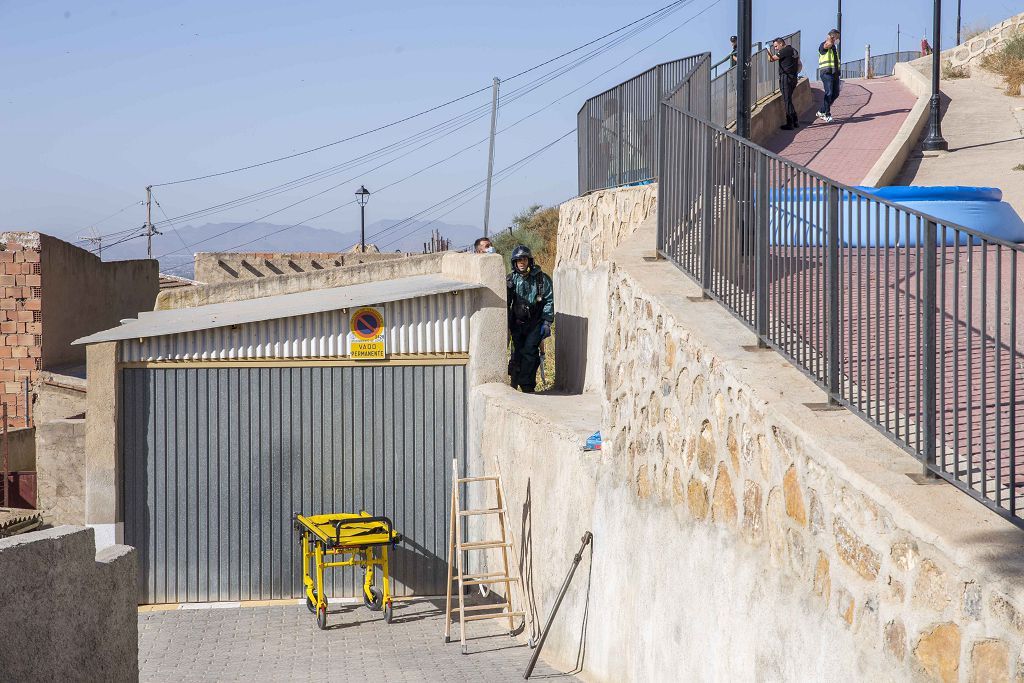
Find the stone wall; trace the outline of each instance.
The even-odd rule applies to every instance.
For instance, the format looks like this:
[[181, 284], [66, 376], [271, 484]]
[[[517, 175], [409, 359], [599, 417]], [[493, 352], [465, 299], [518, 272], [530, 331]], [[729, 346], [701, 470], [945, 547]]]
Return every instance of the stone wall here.
[[[816, 412], [806, 405], [823, 401], [822, 391], [774, 352], [752, 350], [753, 334], [717, 304], [700, 299], [700, 289], [669, 262], [645, 259], [654, 247], [654, 217], [593, 268], [606, 274], [608, 295], [595, 309], [605, 331], [596, 362], [604, 374], [598, 391], [577, 396], [521, 396], [504, 387], [487, 387], [472, 398], [472, 432], [481, 444], [474, 472], [502, 472], [531, 609], [539, 622], [547, 613], [582, 532], [590, 528], [595, 537], [591, 564], [582, 567], [544, 652], [546, 658], [591, 680], [999, 680], [1024, 679], [1024, 532], [946, 484], [921, 485], [911, 477], [921, 465], [847, 410]], [[583, 438], [599, 427], [605, 439], [603, 452], [583, 453]], [[582, 197], [562, 207], [564, 216], [591, 205]], [[528, 444], [515, 436], [533, 434]]]
[[404, 253], [369, 253], [335, 252], [313, 253], [220, 252], [214, 253], [199, 252], [194, 255], [194, 276], [197, 281], [207, 284], [215, 284], [283, 275], [312, 272], [332, 268], [406, 257]]
[[951, 50], [942, 52], [943, 61], [948, 61], [953, 67], [967, 66], [975, 63], [987, 54], [990, 54], [1000, 49], [1002, 43], [1024, 29], [1024, 13], [1020, 13], [1003, 21], [984, 32], [967, 40], [962, 44]]
[[557, 240], [557, 259], [553, 276], [556, 299], [556, 322], [557, 340], [556, 353], [557, 381], [561, 389], [573, 392], [598, 389], [603, 378], [599, 358], [603, 335], [603, 304], [606, 299], [608, 253], [624, 239], [632, 235], [639, 226], [655, 214], [657, 207], [657, 185], [648, 185], [602, 190], [562, 204], [559, 211], [559, 227]]
[[32, 532], [0, 540], [0, 603], [3, 607], [3, 636], [0, 640], [0, 678], [11, 681], [133, 681], [138, 679], [135, 550], [125, 546], [112, 546], [97, 553], [91, 529], [65, 526], [47, 530]]

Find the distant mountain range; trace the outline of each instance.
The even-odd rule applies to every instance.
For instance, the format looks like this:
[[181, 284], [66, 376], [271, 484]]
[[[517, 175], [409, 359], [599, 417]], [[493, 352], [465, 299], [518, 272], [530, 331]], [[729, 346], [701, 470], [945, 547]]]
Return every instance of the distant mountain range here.
[[[167, 229], [160, 235], [154, 237], [153, 252], [160, 259], [161, 271], [190, 278], [193, 273], [193, 252], [241, 251], [292, 252], [314, 251], [319, 252], [346, 251], [359, 242], [359, 231], [345, 232], [308, 226], [292, 227], [267, 223], [257, 223], [240, 227], [242, 223], [209, 223], [199, 226], [184, 226], [175, 230]], [[376, 244], [381, 251], [399, 251], [420, 253], [432, 230], [437, 230], [456, 247], [470, 244], [480, 235], [480, 227], [421, 221], [406, 222], [394, 219], [382, 219], [366, 226], [366, 240], [368, 244]], [[103, 260], [116, 260], [146, 258], [146, 241], [143, 237], [112, 246], [103, 246]], [[241, 248], [237, 246], [252, 241]]]

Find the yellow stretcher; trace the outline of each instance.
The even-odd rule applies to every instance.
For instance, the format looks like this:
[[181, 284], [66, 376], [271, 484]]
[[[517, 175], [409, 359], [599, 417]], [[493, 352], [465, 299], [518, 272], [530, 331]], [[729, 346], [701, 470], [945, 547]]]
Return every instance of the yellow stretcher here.
[[[294, 527], [301, 535], [303, 574], [307, 608], [316, 614], [318, 627], [325, 630], [327, 623], [327, 602], [324, 592], [324, 567], [364, 566], [363, 602], [369, 608], [375, 611], [383, 609], [385, 622], [390, 623], [392, 619], [392, 602], [389, 579], [389, 552], [403, 537], [395, 531], [389, 518], [372, 516], [363, 511], [357, 514], [340, 513], [306, 516], [296, 513]], [[383, 591], [374, 586], [375, 571], [380, 565], [383, 576]], [[316, 576], [311, 576], [310, 559], [315, 560], [312, 570]], [[342, 556], [340, 561], [329, 561], [331, 557]]]

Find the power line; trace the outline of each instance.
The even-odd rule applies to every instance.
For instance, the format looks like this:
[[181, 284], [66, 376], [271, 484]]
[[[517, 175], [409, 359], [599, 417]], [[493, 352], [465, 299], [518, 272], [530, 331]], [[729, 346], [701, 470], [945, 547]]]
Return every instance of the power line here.
[[[302, 225], [307, 222], [318, 219], [347, 206], [354, 204], [356, 200], [351, 200], [314, 216], [308, 217], [299, 222], [271, 232], [243, 243], [232, 246], [226, 251], [232, 251]], [[528, 163], [555, 144], [575, 132], [574, 128], [553, 141], [534, 151], [495, 174], [503, 174], [511, 171]], [[486, 180], [481, 180], [417, 214], [421, 214], [452, 199], [463, 194], [469, 189], [480, 186]], [[428, 167], [388, 184], [378, 189], [375, 194], [386, 190], [426, 170]], [[393, 229], [405, 221], [400, 222], [371, 236], [376, 236]], [[180, 268], [185, 267], [188, 262], [166, 268], [166, 272]], [[169, 252], [157, 258], [163, 258], [176, 252]]]
[[[291, 159], [312, 153], [380, 131], [420, 117], [469, 98], [490, 89], [489, 85], [416, 113], [356, 134], [298, 152], [255, 163], [226, 170], [193, 177], [152, 184], [152, 187], [162, 187], [203, 180], [248, 170]], [[688, 2], [688, 0], [674, 0], [674, 1], [642, 17], [601, 36], [561, 54], [508, 77], [502, 80], [508, 81], [531, 72], [631, 27], [649, 18], [664, 12], [669, 9]]]
[[[363, 173], [373, 172], [460, 130], [487, 115], [488, 105], [482, 105], [469, 111], [430, 127], [411, 136], [336, 165], [261, 191], [179, 216], [172, 219], [165, 217], [164, 223], [175, 223], [210, 215], [256, 202], [317, 181], [404, 148], [410, 144], [440, 131], [434, 139]], [[503, 100], [503, 107], [611, 49], [659, 22], [667, 16], [696, 0], [682, 0], [672, 5], [672, 9], [646, 22], [619, 38], [578, 58], [574, 62], [563, 66], [509, 92]], [[609, 68], [589, 81], [550, 102], [546, 105], [498, 131], [502, 133], [550, 107], [610, 71]], [[306, 197], [298, 203], [320, 196], [325, 192], [340, 186], [334, 185], [326, 190]], [[292, 204], [278, 211], [263, 216], [243, 225], [247, 225], [297, 205]], [[459, 153], [472, 149], [480, 142], [464, 147]], [[444, 126], [452, 123], [457, 124], [444, 130]]]

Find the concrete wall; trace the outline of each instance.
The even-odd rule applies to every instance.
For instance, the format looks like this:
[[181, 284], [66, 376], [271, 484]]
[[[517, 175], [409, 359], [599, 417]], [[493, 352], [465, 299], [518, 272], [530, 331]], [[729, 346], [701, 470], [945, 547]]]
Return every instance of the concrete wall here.
[[[9, 462], [11, 471], [31, 471], [36, 469], [35, 429], [31, 428], [12, 429], [8, 434], [9, 446]], [[2, 448], [2, 440], [0, 440], [0, 448]]]
[[446, 254], [439, 253], [328, 269], [308, 273], [276, 276], [250, 280], [242, 280], [211, 285], [173, 289], [160, 291], [155, 309], [160, 310], [194, 307], [208, 304], [242, 300], [349, 285], [363, 282], [437, 273]]
[[82, 525], [86, 524], [85, 503], [86, 486], [85, 440], [86, 426], [84, 418], [51, 420], [38, 423], [36, 429], [37, 508], [44, 512], [44, 520], [50, 524], [71, 524]]
[[92, 530], [66, 526], [48, 530], [32, 532], [0, 540], [0, 603], [3, 607], [3, 635], [0, 641], [0, 679], [25, 683], [65, 680], [122, 682], [138, 680], [135, 551], [125, 546], [115, 546], [96, 552]]
[[[778, 132], [780, 126], [786, 123], [785, 107], [781, 93], [777, 93], [756, 106], [751, 115], [751, 133], [750, 138], [755, 144], [763, 145]], [[808, 78], [801, 78], [794, 91], [793, 103], [798, 116], [805, 114], [815, 105], [814, 97]]]
[[607, 270], [610, 251], [631, 234], [645, 221], [655, 214], [657, 206], [657, 185], [650, 185], [602, 190], [562, 204], [559, 210], [559, 228], [557, 238], [557, 259], [553, 275], [553, 281], [556, 299], [556, 357], [557, 381], [560, 389], [572, 392], [599, 390], [603, 379], [601, 352], [603, 341], [604, 304], [607, 299]]
[[[604, 371], [602, 390], [577, 396], [521, 396], [497, 385], [478, 389], [471, 405], [471, 424], [480, 445], [473, 472], [501, 471], [532, 611], [543, 619], [584, 530], [593, 530], [595, 542], [557, 619], [544, 657], [567, 670], [579, 668], [587, 680], [1011, 680], [1024, 675], [1024, 532], [946, 484], [919, 485], [907, 475], [921, 471], [919, 463], [847, 411], [814, 412], [804, 404], [823, 401], [820, 390], [774, 352], [749, 350], [754, 335], [716, 303], [700, 300], [700, 289], [669, 262], [644, 259], [654, 246], [655, 222], [651, 219], [610, 254], [601, 365]], [[599, 427], [605, 439], [601, 453], [583, 453], [583, 437]]]
[[918, 66], [922, 60], [906, 63], [897, 63], [894, 68], [894, 77], [902, 83], [917, 99], [911, 110], [893, 139], [862, 181], [862, 185], [873, 187], [882, 187], [890, 185], [897, 178], [920, 137], [928, 121], [931, 89], [930, 80], [921, 73]]
[[72, 364], [82, 364], [86, 359], [82, 346], [71, 346], [71, 342], [80, 337], [115, 326], [123, 319], [136, 316], [138, 312], [152, 310], [159, 290], [158, 262], [151, 260], [103, 262], [93, 254], [48, 235], [41, 235], [42, 306], [42, 368], [47, 369]]
[[338, 267], [408, 257], [405, 253], [356, 253], [346, 252], [300, 253], [230, 252], [210, 253], [198, 252], [194, 257], [195, 279], [202, 283], [213, 284], [311, 272]]

